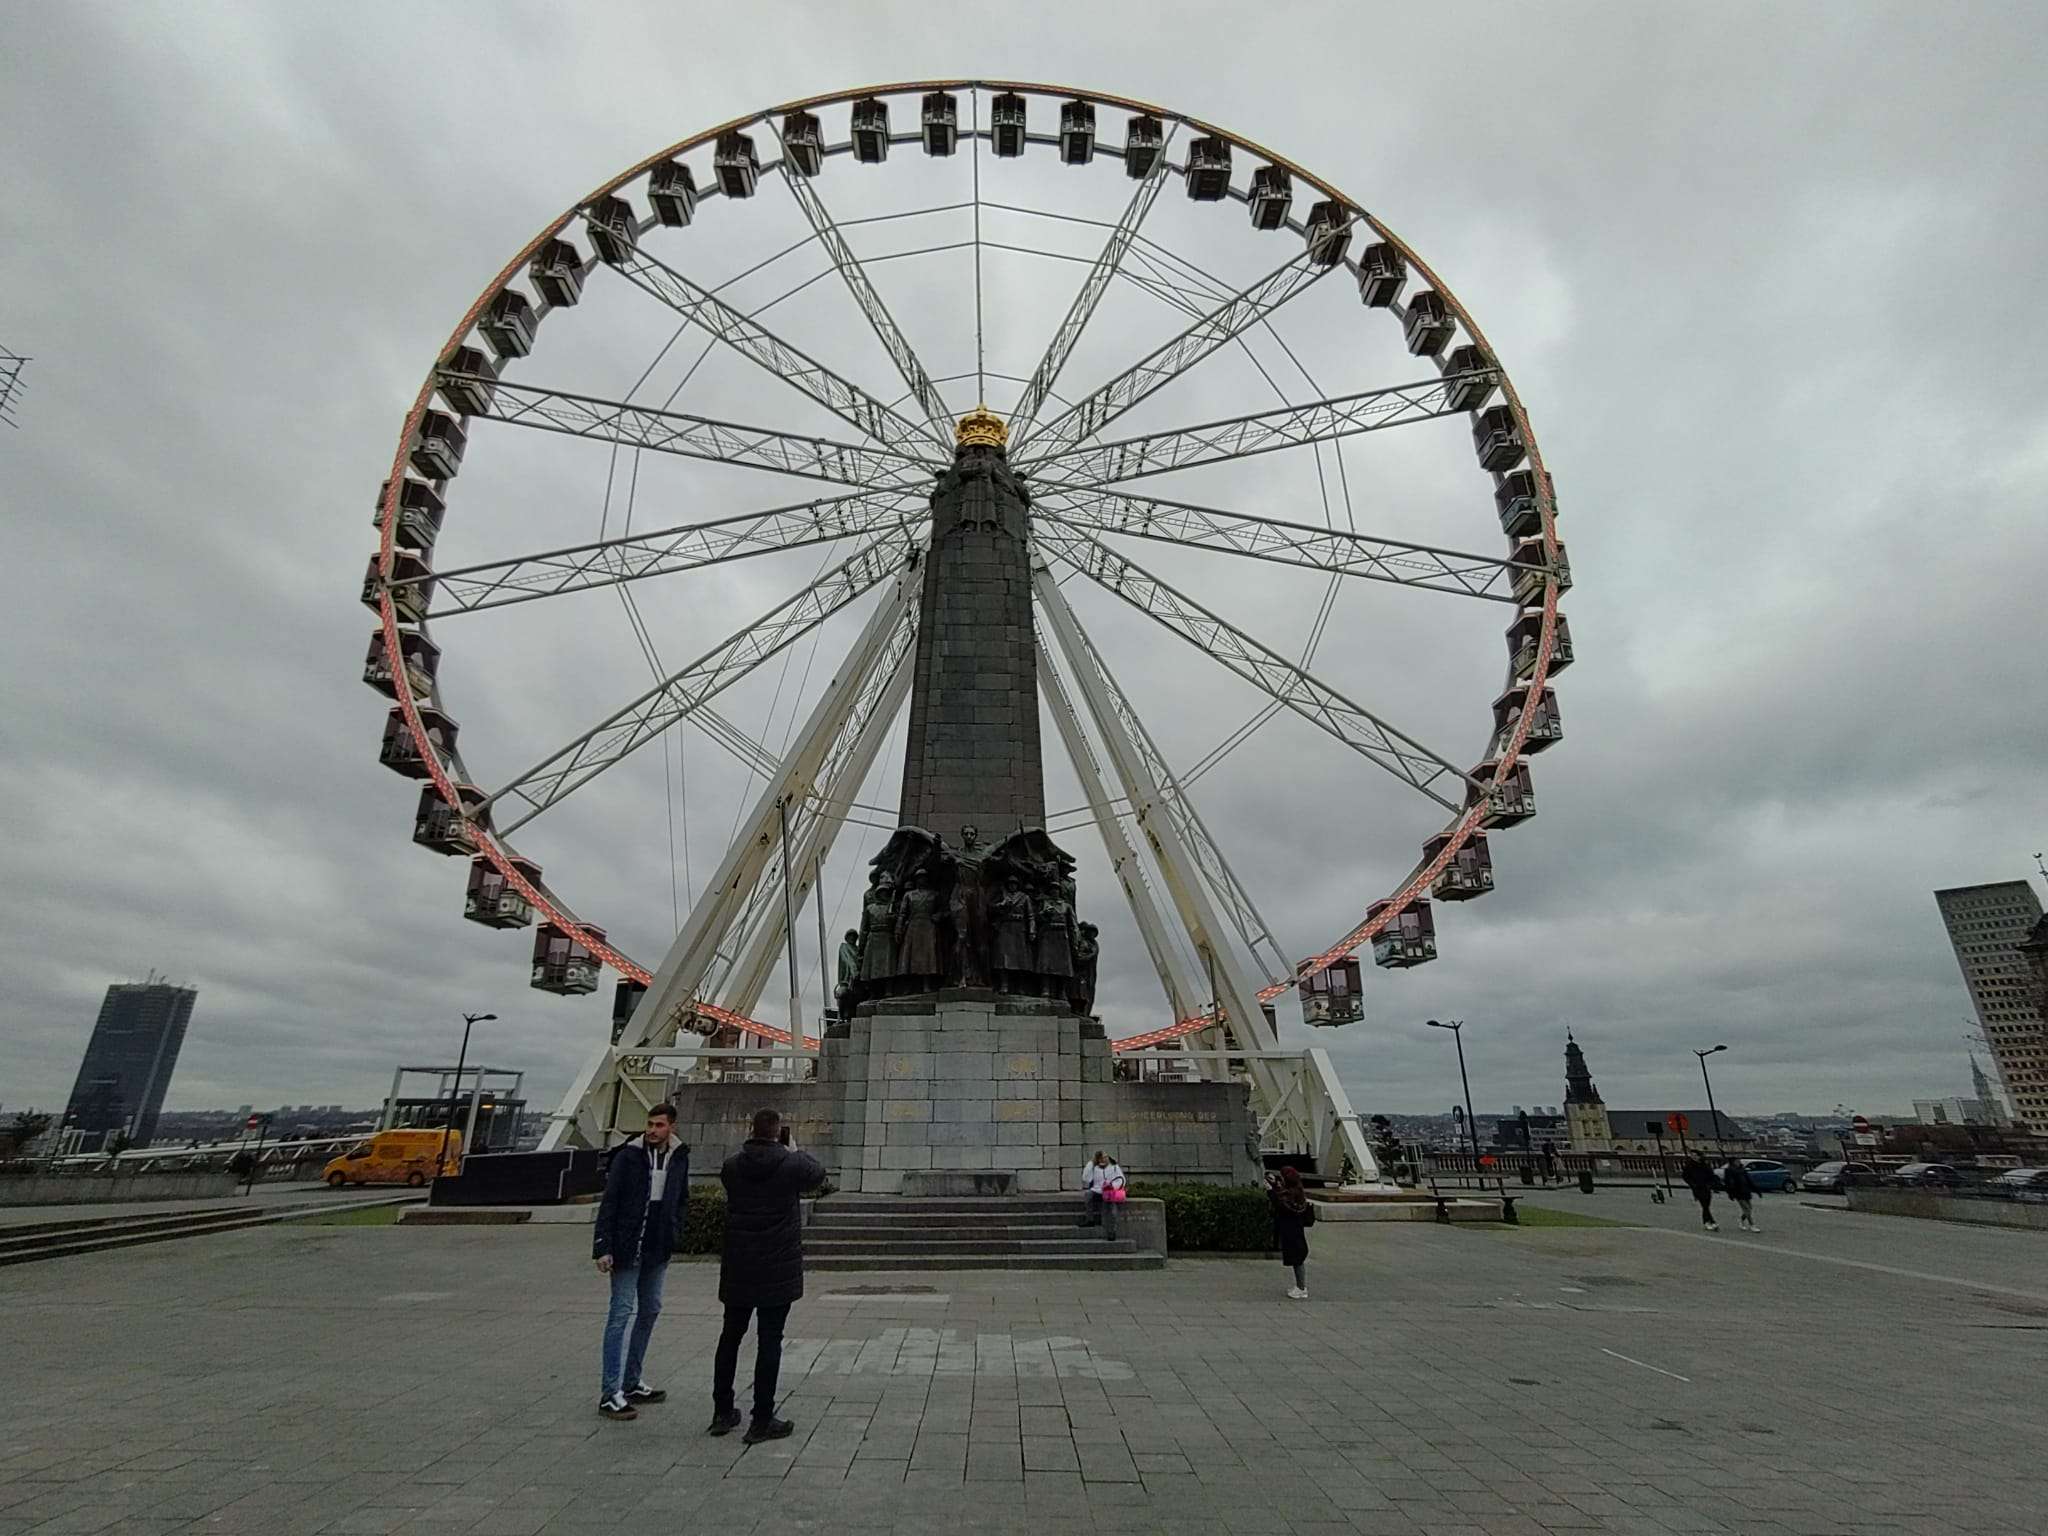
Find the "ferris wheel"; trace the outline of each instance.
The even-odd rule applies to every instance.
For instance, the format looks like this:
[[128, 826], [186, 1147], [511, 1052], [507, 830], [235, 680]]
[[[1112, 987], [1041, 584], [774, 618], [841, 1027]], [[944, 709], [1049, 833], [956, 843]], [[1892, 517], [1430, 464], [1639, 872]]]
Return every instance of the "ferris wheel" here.
[[[1333, 1027], [1362, 1017], [1360, 951], [1392, 970], [1435, 959], [1439, 908], [1493, 891], [1492, 834], [1535, 814], [1529, 758], [1562, 738], [1552, 679], [1572, 658], [1559, 600], [1571, 582], [1551, 485], [1520, 398], [1475, 320], [1434, 271], [1375, 214], [1305, 168], [1207, 121], [1135, 100], [1054, 86], [963, 80], [902, 83], [785, 103], [678, 141], [603, 183], [520, 248], [459, 320], [407, 412], [373, 518], [380, 537], [361, 591], [377, 618], [363, 677], [391, 700], [379, 760], [420, 785], [413, 841], [468, 863], [464, 916], [490, 928], [535, 928], [531, 985], [573, 996], [618, 973], [612, 1030], [566, 1099], [548, 1142], [599, 1140], [645, 1054], [688, 1039], [703, 1063], [812, 1048], [792, 972], [787, 1028], [757, 1015], [807, 896], [819, 899], [819, 965], [827, 964], [822, 872], [908, 696], [926, 502], [969, 410], [1001, 417], [1011, 464], [1030, 488], [1037, 668], [1045, 708], [1084, 798], [1070, 824], [1094, 825], [1165, 996], [1160, 1025], [1114, 1041], [1118, 1053], [1275, 1046], [1278, 1000], [1298, 992], [1306, 1024]], [[1383, 887], [1332, 912], [1306, 954], [1280, 943], [1199, 807], [1193, 782], [1279, 719], [1393, 800], [1371, 823], [1374, 867], [1411, 835]], [[719, 744], [750, 776], [726, 849], [662, 953], [631, 956], [571, 900], [578, 839], [540, 859], [540, 840], [580, 804], [646, 786], [621, 766], [687, 728]], [[831, 678], [775, 742], [719, 709], [738, 688], [851, 625], [822, 658]], [[518, 721], [493, 701], [491, 755], [466, 757], [451, 696], [508, 664], [546, 670], [549, 701]], [[1211, 677], [1255, 706], [1177, 772], [1169, 717], [1212, 709]], [[1421, 724], [1326, 669], [1338, 636], [1346, 655], [1393, 656]], [[588, 595], [622, 593], [639, 653], [611, 662], [586, 645]], [[675, 589], [693, 659], [671, 665], [635, 595]], [[1375, 526], [1389, 481], [1424, 487], [1425, 526]], [[1492, 650], [1496, 682], [1430, 668], [1475, 635]], [[482, 480], [475, 544], [450, 537], [449, 504]], [[691, 475], [650, 515], [642, 472]], [[598, 526], [554, 516], [586, 492], [605, 487]], [[1311, 583], [1299, 605], [1259, 585], [1267, 576]], [[1267, 1116], [1288, 1090], [1252, 1071]], [[1140, 696], [1166, 665], [1187, 685]], [[1429, 641], [1376, 641], [1383, 621]]]

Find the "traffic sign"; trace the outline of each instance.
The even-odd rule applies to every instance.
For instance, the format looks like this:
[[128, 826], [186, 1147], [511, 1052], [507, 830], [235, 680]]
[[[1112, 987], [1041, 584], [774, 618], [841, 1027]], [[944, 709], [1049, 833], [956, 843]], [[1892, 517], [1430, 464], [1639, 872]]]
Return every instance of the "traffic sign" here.
[[1867, 1117], [1859, 1113], [1853, 1116], [1851, 1121], [1852, 1127], [1858, 1135], [1870, 1134], [1871, 1125]]
[[245, 1128], [253, 1130], [258, 1128], [263, 1124], [264, 1116], [259, 1113], [253, 1113], [245, 1120]]
[[1682, 1113], [1674, 1112], [1667, 1117], [1666, 1123], [1668, 1128], [1675, 1134], [1683, 1135], [1690, 1131], [1689, 1118]]

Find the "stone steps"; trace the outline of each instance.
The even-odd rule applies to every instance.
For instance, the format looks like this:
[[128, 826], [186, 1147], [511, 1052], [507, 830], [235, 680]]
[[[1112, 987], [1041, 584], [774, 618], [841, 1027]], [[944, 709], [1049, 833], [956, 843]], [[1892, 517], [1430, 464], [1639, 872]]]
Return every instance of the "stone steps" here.
[[1164, 1268], [1164, 1258], [1150, 1253], [1040, 1256], [1028, 1255], [992, 1255], [814, 1256], [806, 1253], [806, 1271], [927, 1272], [997, 1270], [1126, 1271]]
[[239, 1230], [333, 1211], [417, 1201], [417, 1193], [341, 1201], [325, 1198], [289, 1203], [255, 1202], [237, 1207], [148, 1213], [128, 1216], [50, 1223], [0, 1231], [0, 1266], [58, 1258], [99, 1254], [110, 1250]]
[[943, 1236], [891, 1236], [843, 1235], [805, 1239], [806, 1254], [834, 1254], [842, 1256], [904, 1254], [1030, 1253], [1042, 1256], [1075, 1253], [1112, 1252], [1129, 1253], [1137, 1251], [1131, 1238], [1106, 1240], [1098, 1236], [1019, 1237], [1008, 1234], [992, 1236], [949, 1233]]
[[1081, 1205], [1078, 1196], [930, 1197], [835, 1195], [818, 1201], [805, 1228], [806, 1264], [814, 1268], [837, 1270], [1143, 1269], [1163, 1266], [1163, 1255], [1140, 1251], [1129, 1236], [1108, 1242], [1096, 1230], [1080, 1228]]

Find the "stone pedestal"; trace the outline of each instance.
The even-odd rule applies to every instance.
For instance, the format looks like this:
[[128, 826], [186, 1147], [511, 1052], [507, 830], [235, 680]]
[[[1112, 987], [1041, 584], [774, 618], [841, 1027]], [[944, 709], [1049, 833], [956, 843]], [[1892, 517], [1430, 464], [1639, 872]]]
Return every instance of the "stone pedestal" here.
[[815, 1081], [797, 1084], [688, 1084], [678, 1092], [679, 1135], [692, 1146], [692, 1175], [709, 1175], [742, 1140], [754, 1109], [776, 1107], [793, 1125], [797, 1141], [826, 1164], [843, 1190], [886, 1194], [915, 1193], [953, 1182], [934, 1175], [1010, 1174], [1010, 1188], [1020, 1194], [1078, 1191], [1083, 1165], [1097, 1148], [1116, 1156], [1132, 1180], [1252, 1183], [1259, 1176], [1245, 1086], [1233, 1083], [1176, 1084], [1116, 1082], [1102, 1028], [1048, 1002], [982, 993], [956, 992], [870, 1004], [848, 1024], [845, 1036], [823, 1040]]

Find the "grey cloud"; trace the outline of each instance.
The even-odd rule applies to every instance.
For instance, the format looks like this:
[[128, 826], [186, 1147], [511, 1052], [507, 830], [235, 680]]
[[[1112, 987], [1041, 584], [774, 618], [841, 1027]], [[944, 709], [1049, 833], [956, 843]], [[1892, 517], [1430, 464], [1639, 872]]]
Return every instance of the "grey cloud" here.
[[[570, 21], [547, 7], [335, 10], [27, 10], [0, 73], [0, 276], [16, 301], [0, 343], [35, 356], [21, 430], [0, 443], [0, 500], [17, 563], [4, 625], [7, 928], [0, 1102], [51, 1101], [67, 1088], [102, 986], [154, 964], [202, 988], [173, 1104], [372, 1097], [396, 1061], [445, 1054], [463, 1008], [501, 1013], [487, 1049], [551, 1097], [603, 1027], [604, 998], [562, 1003], [524, 988], [525, 935], [490, 934], [459, 918], [460, 865], [406, 845], [413, 792], [373, 763], [384, 706], [354, 680], [370, 624], [351, 592], [370, 547], [368, 505], [421, 372], [474, 293], [543, 221], [606, 175], [685, 133], [811, 89], [970, 68], [1126, 91], [1215, 119], [1323, 171], [1417, 244], [1473, 308], [1525, 394], [1557, 477], [1578, 586], [1566, 601], [1581, 659], [1558, 683], [1568, 739], [1533, 765], [1543, 814], [1495, 841], [1502, 889], [1444, 917], [1437, 965], [1371, 977], [1368, 1021], [1328, 1041], [1363, 1107], [1447, 1105], [1456, 1073], [1420, 1018], [1463, 1015], [1484, 1103], [1555, 1101], [1568, 1021], [1613, 1101], [1689, 1098], [1689, 1045], [1729, 1041], [1715, 1084], [1733, 1108], [1889, 1104], [1962, 1087], [1965, 998], [1931, 903], [1932, 886], [2018, 875], [2042, 837], [2038, 589], [2043, 469], [2041, 119], [2028, 103], [2043, 21], [2031, 7], [1652, 13], [1631, 7], [1436, 7], [1425, 21], [1446, 71], [1409, 71], [1392, 18], [1346, 6], [1291, 6], [1270, 69], [1248, 66], [1242, 10], [1180, 6], [1103, 25], [1097, 7], [934, 17], [927, 7], [756, 8], [745, 27], [628, 7]], [[1388, 796], [1378, 772], [1284, 716], [1202, 779], [1200, 804], [1286, 944], [1325, 945], [1409, 867], [1432, 817]], [[591, 593], [537, 621], [516, 611], [442, 634], [466, 749], [487, 778], [646, 683], [615, 594]], [[1499, 623], [1380, 589], [1346, 594], [1315, 669], [1459, 753], [1473, 751], [1500, 671]], [[650, 959], [671, 922], [662, 761], [648, 753], [530, 840], [572, 901]], [[530, 535], [593, 536], [604, 458], [498, 435], [458, 483], [448, 552], [481, 560]], [[1171, 757], [1190, 763], [1253, 709], [1252, 693], [1105, 597], [1075, 596]], [[1485, 536], [1468, 475], [1420, 431], [1345, 450], [1364, 524]], [[805, 551], [638, 593], [671, 667], [778, 599], [817, 566]], [[1292, 654], [1322, 589], [1305, 573], [1228, 569], [1134, 542], [1127, 550]], [[732, 693], [730, 716], [778, 743], [850, 634], [851, 615]], [[1006, 262], [990, 354], [1025, 372], [1077, 269]], [[648, 464], [635, 520], [816, 493], [703, 466]], [[689, 738], [691, 875], [700, 886], [749, 790], [717, 748]], [[1138, 488], [1315, 520], [1312, 477], [1254, 467]], [[880, 268], [906, 329], [961, 367], [968, 286]], [[529, 376], [564, 383], [643, 363], [668, 333], [658, 312], [615, 354], [557, 321]], [[1159, 997], [1127, 917], [1106, 911], [1105, 1009], [1118, 1032], [1157, 1022]], [[1132, 426], [1264, 408], [1271, 391], [1218, 361], [1131, 417]], [[842, 436], [786, 389], [713, 362], [685, 399]], [[883, 380], [872, 337], [829, 319], [822, 288], [774, 312], [827, 359]], [[1127, 306], [1128, 328], [1090, 336], [1077, 379], [1172, 335], [1177, 318]], [[1346, 378], [1351, 330], [1294, 337], [1317, 377]], [[1244, 282], [1278, 258], [1218, 242], [1220, 274]], [[1410, 376], [1390, 335], [1365, 333], [1378, 381]], [[1109, 888], [1093, 837], [1071, 832], [1087, 892]], [[624, 301], [592, 289], [591, 326], [629, 327]], [[864, 194], [835, 167], [823, 189], [843, 216]], [[836, 896], [859, 861], [853, 827], [826, 881]], [[861, 799], [894, 804], [887, 760]], [[1056, 765], [1053, 803], [1079, 799]]]

